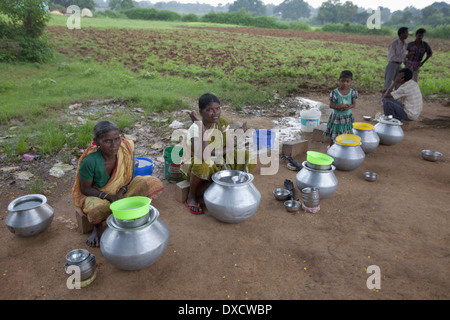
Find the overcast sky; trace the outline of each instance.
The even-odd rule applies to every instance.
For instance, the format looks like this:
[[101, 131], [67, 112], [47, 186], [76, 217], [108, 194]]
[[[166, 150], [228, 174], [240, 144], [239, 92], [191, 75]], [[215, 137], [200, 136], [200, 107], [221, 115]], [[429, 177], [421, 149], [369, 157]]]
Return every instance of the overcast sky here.
[[[349, 0], [354, 4], [360, 7], [368, 9], [368, 8], [375, 9], [380, 6], [389, 8], [392, 11], [398, 10], [402, 10], [406, 7], [411, 5], [417, 8], [417, 9], [421, 9], [437, 1], [438, 2], [442, 1], [449, 2], [449, 0], [420, 0], [412, 2], [411, 0]], [[173, 0], [180, 3], [204, 3], [209, 4], [215, 6], [220, 3], [223, 5], [229, 3], [233, 3], [235, 0]], [[316, 8], [320, 7], [324, 0], [306, 0], [307, 3]], [[285, 0], [262, 0], [263, 3], [268, 4], [273, 4], [278, 5]], [[167, 2], [171, 0], [146, 0], [152, 3], [161, 2]], [[345, 3], [346, 0], [341, 0], [341, 3]], [[143, 1], [141, 0], [134, 0], [137, 1]]]

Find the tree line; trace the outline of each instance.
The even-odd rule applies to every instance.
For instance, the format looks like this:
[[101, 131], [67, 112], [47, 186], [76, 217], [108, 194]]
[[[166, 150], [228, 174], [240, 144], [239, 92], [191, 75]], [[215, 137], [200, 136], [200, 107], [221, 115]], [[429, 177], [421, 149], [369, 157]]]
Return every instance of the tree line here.
[[[201, 15], [213, 12], [236, 12], [243, 9], [254, 17], [261, 16], [273, 16], [282, 21], [299, 21], [314, 25], [322, 25], [331, 23], [348, 24], [366, 24], [367, 19], [372, 13], [365, 8], [359, 7], [350, 1], [330, 0], [323, 2], [319, 8], [313, 8], [304, 0], [285, 0], [278, 5], [270, 4], [266, 5], [260, 0], [237, 0], [229, 5], [220, 4], [216, 7], [200, 3], [201, 0], [196, 3], [187, 4], [179, 3], [175, 1], [151, 3], [150, 1], [143, 1], [137, 2], [130, 0], [51, 0], [50, 3], [56, 4], [67, 7], [67, 3], [74, 4], [94, 10], [96, 6], [116, 10], [129, 9], [134, 7], [155, 8], [161, 10], [169, 10], [183, 14], [190, 13]], [[413, 6], [409, 6], [404, 9], [391, 12], [390, 8], [378, 7], [381, 13], [381, 22], [389, 26], [410, 25], [425, 25], [433, 27], [450, 24], [450, 4], [443, 1], [434, 3], [422, 9], [418, 9]]]

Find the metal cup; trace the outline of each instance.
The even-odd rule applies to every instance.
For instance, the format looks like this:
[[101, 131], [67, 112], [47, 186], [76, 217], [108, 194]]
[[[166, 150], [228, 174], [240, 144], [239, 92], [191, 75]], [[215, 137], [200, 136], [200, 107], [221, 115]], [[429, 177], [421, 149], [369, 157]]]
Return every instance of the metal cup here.
[[319, 205], [320, 201], [319, 189], [315, 187], [306, 187], [301, 190], [302, 192], [302, 198], [305, 206], [312, 208], [312, 207], [316, 207]]

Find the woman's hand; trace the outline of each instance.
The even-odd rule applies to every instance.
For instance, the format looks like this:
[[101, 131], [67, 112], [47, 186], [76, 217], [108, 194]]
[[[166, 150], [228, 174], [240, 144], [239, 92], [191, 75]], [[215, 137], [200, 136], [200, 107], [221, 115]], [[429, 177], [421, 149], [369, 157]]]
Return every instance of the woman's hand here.
[[123, 187], [121, 188], [120, 188], [116, 195], [117, 199], [118, 200], [124, 198], [124, 194], [126, 193], [126, 189]]
[[396, 77], [394, 81], [394, 84], [399, 84], [404, 82], [404, 73], [402, 72], [400, 73], [396, 76]]
[[110, 201], [111, 203], [120, 199], [124, 198], [124, 196], [125, 190], [121, 188], [118, 192], [117, 195], [112, 195], [107, 193], [103, 191], [100, 191], [92, 186], [92, 181], [85, 181], [81, 179], [80, 180], [80, 189], [83, 195], [96, 197]]
[[192, 111], [191, 111], [189, 115], [191, 119], [193, 122], [197, 121], [201, 121], [201, 120], [196, 111], [194, 110]]
[[112, 203], [123, 198], [123, 194], [122, 197], [121, 196], [120, 198], [118, 193], [116, 196], [108, 194], [108, 195], [105, 199]]
[[106, 199], [112, 203], [113, 202], [124, 198], [124, 194], [125, 194], [127, 190], [126, 187], [121, 187], [123, 188], [120, 188], [115, 196], [113, 195], [109, 195], [104, 199]]

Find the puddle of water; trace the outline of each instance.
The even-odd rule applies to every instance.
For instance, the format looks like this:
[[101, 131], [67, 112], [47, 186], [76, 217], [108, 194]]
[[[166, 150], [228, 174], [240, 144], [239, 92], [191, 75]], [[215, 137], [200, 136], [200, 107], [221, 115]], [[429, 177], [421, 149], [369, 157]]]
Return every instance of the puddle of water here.
[[301, 134], [301, 130], [300, 117], [284, 117], [278, 120], [273, 120], [276, 125], [272, 130], [276, 131], [279, 138], [280, 145], [285, 142], [293, 141], [302, 138]]
[[284, 142], [294, 141], [295, 140], [302, 139], [302, 135], [300, 119], [300, 112], [307, 109], [311, 109], [315, 108], [320, 110], [322, 113], [320, 120], [320, 123], [326, 122], [328, 119], [328, 117], [332, 110], [328, 106], [321, 102], [308, 99], [301, 97], [295, 97], [295, 101], [298, 106], [298, 110], [294, 116], [286, 117], [281, 118], [277, 120], [274, 120], [275, 126], [272, 130], [277, 131], [279, 138], [280, 145]]

